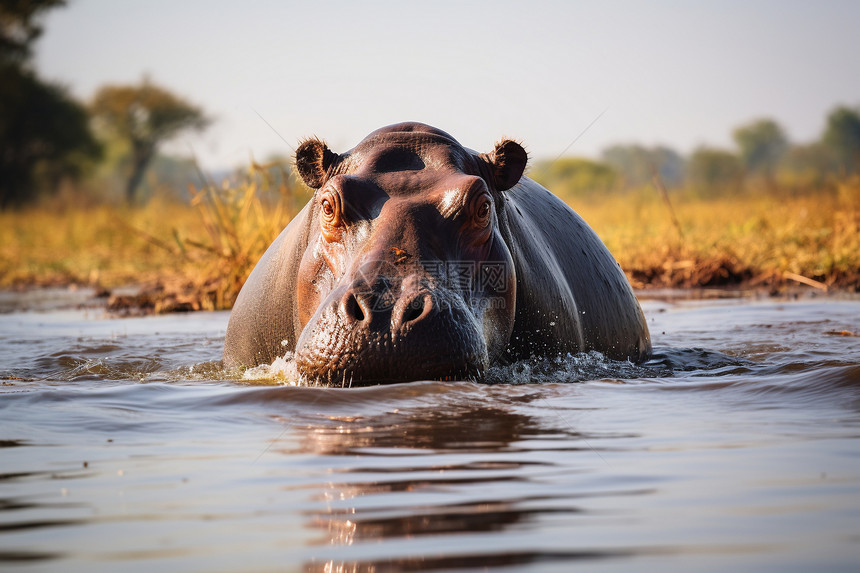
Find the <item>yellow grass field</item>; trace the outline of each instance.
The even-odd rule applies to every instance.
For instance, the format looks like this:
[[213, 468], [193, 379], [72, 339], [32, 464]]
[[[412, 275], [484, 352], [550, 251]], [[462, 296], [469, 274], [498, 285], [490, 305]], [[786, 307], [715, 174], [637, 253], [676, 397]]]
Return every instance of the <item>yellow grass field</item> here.
[[[145, 293], [135, 300], [114, 300], [117, 307], [138, 305], [154, 311], [230, 308], [242, 283], [263, 251], [307, 199], [310, 193], [295, 183], [272, 183], [259, 165], [252, 167], [245, 182], [232, 188], [224, 186], [195, 191], [191, 205], [157, 197], [140, 208], [85, 205], [70, 199], [50, 205], [0, 213], [0, 288], [77, 284], [110, 289], [126, 285], [141, 285]], [[749, 196], [704, 200], [680, 196], [672, 198], [671, 209], [654, 188], [583, 200], [573, 205], [604, 241], [637, 288], [741, 285], [777, 289], [787, 285], [804, 285], [821, 289], [860, 290], [860, 178], [839, 185], [836, 191], [795, 197]]]
[[857, 290], [860, 283], [860, 179], [838, 185], [836, 192], [787, 197], [777, 197], [764, 195], [709, 199], [674, 198], [670, 208], [653, 189], [626, 196], [587, 201], [572, 205], [597, 232], [637, 287], [658, 286], [713, 286], [742, 283], [751, 286], [777, 287], [785, 283]]

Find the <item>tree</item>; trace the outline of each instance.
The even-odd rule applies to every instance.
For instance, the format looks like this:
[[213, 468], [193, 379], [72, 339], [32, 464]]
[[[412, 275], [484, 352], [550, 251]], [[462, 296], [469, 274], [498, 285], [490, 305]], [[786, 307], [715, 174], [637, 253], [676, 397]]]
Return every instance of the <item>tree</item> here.
[[5, 67], [0, 73], [0, 106], [3, 110], [0, 120], [0, 203], [4, 206], [22, 203], [35, 198], [39, 189], [55, 190], [63, 176], [75, 178], [81, 175], [86, 160], [99, 157], [100, 148], [88, 127], [89, 118], [84, 108], [69, 98], [62, 88], [39, 81], [33, 73]]
[[31, 67], [32, 44], [42, 32], [37, 19], [46, 9], [65, 4], [58, 0], [17, 0], [0, 3], [0, 207], [19, 204], [36, 197], [41, 189], [55, 190], [61, 178], [79, 176], [86, 161], [99, 155], [100, 148], [89, 129], [89, 119], [84, 108], [68, 96], [63, 87], [41, 81]]
[[42, 32], [42, 28], [38, 20], [42, 13], [48, 9], [65, 5], [65, 0], [4, 0], [0, 5], [0, 57], [6, 62], [16, 62], [22, 66], [28, 63], [32, 54], [32, 45]]
[[815, 142], [810, 144], [790, 146], [780, 162], [779, 169], [783, 186], [799, 188], [810, 188], [821, 189], [827, 186], [827, 175], [837, 170], [836, 162], [832, 151], [820, 142]]
[[743, 167], [739, 158], [728, 151], [705, 147], [701, 147], [692, 154], [688, 163], [688, 180], [693, 189], [704, 196], [713, 196], [737, 191], [740, 187], [743, 177]]
[[856, 109], [840, 106], [833, 110], [827, 117], [827, 123], [822, 138], [822, 144], [829, 148], [834, 155], [840, 169], [847, 173], [855, 173], [860, 171], [860, 114]]
[[770, 119], [761, 119], [734, 130], [733, 137], [739, 149], [742, 163], [749, 173], [762, 174], [767, 181], [772, 181], [775, 168], [780, 159], [788, 148], [788, 141], [782, 128], [774, 121]]
[[105, 86], [98, 91], [91, 105], [91, 110], [96, 123], [103, 129], [128, 142], [131, 152], [131, 168], [126, 187], [126, 198], [129, 203], [133, 202], [136, 191], [148, 166], [153, 158], [160, 144], [187, 130], [198, 130], [206, 127], [209, 121], [200, 108], [145, 79], [140, 86]]
[[635, 145], [614, 145], [604, 150], [602, 154], [603, 160], [615, 168], [624, 178], [627, 185], [632, 186], [648, 185], [656, 173], [663, 183], [670, 187], [679, 185], [683, 182], [684, 160], [680, 154], [667, 147], [661, 146], [651, 148]]
[[572, 198], [586, 196], [590, 194], [611, 191], [615, 186], [618, 178], [617, 174], [612, 167], [604, 163], [582, 158], [566, 157], [550, 162], [538, 162], [528, 175], [532, 178], [562, 198], [568, 200]]

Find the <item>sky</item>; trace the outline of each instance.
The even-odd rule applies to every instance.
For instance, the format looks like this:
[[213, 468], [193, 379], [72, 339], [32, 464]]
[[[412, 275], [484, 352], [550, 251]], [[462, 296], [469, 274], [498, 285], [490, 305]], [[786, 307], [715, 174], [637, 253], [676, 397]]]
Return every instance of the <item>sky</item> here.
[[468, 148], [486, 152], [503, 136], [521, 141], [535, 160], [562, 154], [596, 157], [608, 146], [616, 143], [664, 144], [686, 154], [703, 144], [730, 148], [732, 129], [764, 116], [778, 121], [795, 143], [819, 138], [827, 113], [838, 105], [860, 106], [860, 2], [849, 0], [590, 1], [320, 2], [273, 0], [70, 0], [68, 7], [52, 10], [44, 16], [45, 33], [36, 46], [36, 66], [42, 77], [66, 85], [75, 96], [85, 102], [104, 84], [139, 83], [145, 76], [202, 107], [215, 121], [204, 133], [182, 135], [165, 149], [173, 154], [194, 154], [206, 169], [232, 168], [276, 154], [289, 155], [299, 140], [311, 136], [323, 137], [336, 153], [347, 150], [376, 128], [402, 121], [421, 121], [447, 131]]

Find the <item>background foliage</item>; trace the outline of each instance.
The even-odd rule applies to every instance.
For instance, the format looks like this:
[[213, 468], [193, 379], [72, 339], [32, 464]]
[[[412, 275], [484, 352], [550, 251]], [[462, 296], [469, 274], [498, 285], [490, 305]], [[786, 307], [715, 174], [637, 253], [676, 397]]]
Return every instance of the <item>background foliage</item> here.
[[[146, 77], [136, 84], [103, 86], [86, 105], [72, 99], [64, 87], [41, 80], [32, 63], [32, 48], [42, 31], [38, 20], [47, 10], [65, 5], [62, 0], [9, 0], [0, 6], [0, 286], [88, 284], [106, 290], [133, 283], [146, 287], [126, 306], [160, 310], [229, 308], [246, 277], [264, 250], [310, 197], [309, 190], [294, 179], [284, 157], [259, 164], [251, 157], [249, 168], [210, 176], [200, 172], [192, 158], [165, 155], [162, 144], [181, 133], [205, 128], [211, 121], [204, 110]], [[687, 156], [667, 146], [624, 143], [607, 147], [599, 158], [567, 157], [534, 162], [527, 173], [577, 209], [597, 231], [636, 285], [690, 286], [736, 284], [766, 285], [777, 288], [788, 280], [826, 289], [831, 286], [860, 289], [860, 242], [858, 228], [860, 197], [860, 108], [840, 104], [824, 118], [820, 135], [815, 141], [793, 142], [774, 118], [757, 118], [732, 130], [734, 148], [699, 147]], [[116, 308], [122, 308], [121, 296], [114, 294]]]

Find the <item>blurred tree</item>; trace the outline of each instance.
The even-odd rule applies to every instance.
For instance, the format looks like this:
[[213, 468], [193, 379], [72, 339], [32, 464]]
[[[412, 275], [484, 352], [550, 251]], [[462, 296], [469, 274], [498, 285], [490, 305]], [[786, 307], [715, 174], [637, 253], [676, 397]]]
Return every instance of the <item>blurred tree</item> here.
[[0, 4], [0, 54], [4, 62], [16, 62], [22, 66], [29, 62], [32, 52], [32, 43], [42, 34], [42, 28], [37, 19], [46, 9], [65, 5], [65, 0], [3, 0]]
[[155, 155], [158, 145], [185, 130], [205, 128], [209, 122], [202, 110], [176, 95], [145, 80], [138, 86], [105, 86], [98, 91], [91, 105], [91, 111], [98, 127], [112, 135], [124, 139], [129, 143], [131, 152], [131, 167], [126, 186], [126, 200], [132, 203], [138, 187], [148, 166]]
[[4, 0], [0, 5], [0, 207], [18, 204], [36, 197], [40, 189], [55, 190], [63, 177], [80, 175], [88, 159], [98, 156], [99, 146], [89, 130], [88, 117], [84, 108], [70, 98], [62, 87], [41, 81], [31, 67], [32, 45], [42, 31], [37, 19], [48, 8], [62, 6], [65, 2], [58, 0]]
[[833, 110], [827, 117], [827, 124], [822, 137], [822, 142], [834, 155], [840, 169], [847, 173], [857, 173], [860, 169], [860, 114], [857, 109], [840, 106]]
[[828, 173], [833, 173], [837, 168], [833, 152], [821, 142], [811, 144], [790, 146], [782, 157], [778, 170], [781, 185], [796, 189], [821, 189], [826, 186]]
[[740, 151], [740, 159], [749, 173], [762, 175], [768, 182], [772, 182], [775, 167], [788, 148], [788, 141], [782, 128], [774, 121], [770, 119], [761, 119], [740, 127], [734, 130], [733, 137]]
[[54, 191], [63, 177], [76, 178], [82, 174], [87, 161], [99, 156], [100, 148], [89, 129], [85, 108], [70, 99], [62, 88], [39, 81], [34, 74], [11, 67], [5, 67], [0, 70], [0, 171], [0, 203], [3, 207], [34, 199], [40, 189]]
[[651, 149], [652, 164], [656, 166], [657, 172], [665, 185], [672, 187], [679, 186], [683, 184], [685, 168], [685, 160], [682, 155], [668, 147], [662, 146], [658, 146]]
[[627, 186], [638, 186], [650, 184], [656, 172], [666, 186], [673, 187], [681, 185], [683, 181], [684, 167], [684, 160], [682, 156], [670, 148], [661, 146], [651, 148], [635, 145], [615, 145], [603, 150], [602, 159], [616, 169], [624, 178]]
[[739, 158], [728, 151], [705, 147], [701, 147], [692, 154], [689, 160], [687, 169], [688, 181], [693, 190], [704, 196], [714, 196], [739, 191], [743, 178], [743, 167]]
[[554, 161], [537, 162], [528, 175], [560, 197], [567, 200], [591, 194], [610, 191], [615, 187], [618, 180], [618, 175], [612, 167], [604, 163], [582, 158], [565, 157]]

